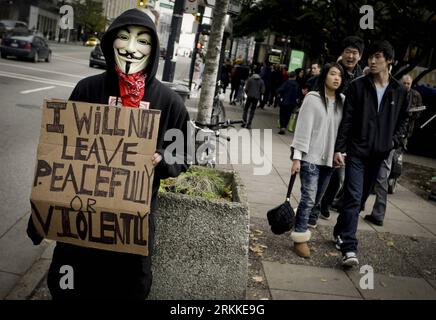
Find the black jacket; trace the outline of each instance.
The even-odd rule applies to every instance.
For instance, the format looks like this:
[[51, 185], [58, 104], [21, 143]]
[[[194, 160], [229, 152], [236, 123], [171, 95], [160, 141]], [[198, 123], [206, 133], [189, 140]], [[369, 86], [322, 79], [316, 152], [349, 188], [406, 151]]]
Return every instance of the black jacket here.
[[292, 80], [288, 79], [287, 81], [283, 83], [277, 91], [280, 95], [280, 106], [296, 106], [297, 104], [297, 100], [299, 97], [299, 91], [300, 91], [298, 82], [296, 80]]
[[[152, 192], [151, 211], [149, 218], [149, 257], [88, 248], [57, 242], [48, 277], [48, 283], [51, 294], [55, 298], [129, 298], [144, 299], [150, 290], [152, 277], [151, 272], [151, 257], [154, 240], [154, 212], [157, 208], [157, 195], [161, 179], [178, 176], [182, 171], [186, 171], [188, 167], [187, 163], [170, 165], [162, 160], [155, 169]], [[116, 18], [102, 38], [101, 45], [107, 64], [107, 71], [101, 74], [89, 77], [79, 81], [68, 100], [103, 104], [107, 104], [110, 96], [120, 96], [118, 78], [115, 69], [113, 43], [116, 33], [121, 26], [134, 25], [144, 26], [152, 30], [152, 50], [146, 70], [147, 75], [143, 100], [150, 102], [150, 108], [161, 110], [161, 114], [157, 142], [157, 152], [162, 154], [167, 145], [171, 143], [163, 140], [165, 132], [169, 129], [175, 128], [183, 131], [185, 137], [187, 137], [187, 123], [189, 116], [181, 98], [155, 78], [159, 60], [159, 44], [154, 22], [144, 13], [136, 9], [132, 9], [125, 12]], [[74, 290], [61, 290], [59, 286], [60, 274], [59, 270], [62, 265], [72, 265], [74, 272], [75, 285]], [[38, 241], [30, 222], [28, 232], [34, 243]], [[187, 160], [185, 152], [183, 159]]]
[[335, 150], [337, 152], [347, 153], [348, 156], [386, 158], [391, 150], [399, 146], [406, 131], [408, 115], [408, 109], [407, 92], [403, 86], [391, 76], [380, 106], [380, 111], [377, 111], [377, 95], [375, 86], [371, 74], [361, 77], [351, 82], [347, 91], [344, 106], [343, 116], [336, 141]]
[[342, 91], [344, 92], [348, 89], [349, 85], [353, 80], [358, 78], [358, 77], [362, 76], [363, 73], [361, 67], [357, 64], [354, 69], [352, 73], [349, 73], [346, 68], [342, 63], [342, 61], [339, 62], [339, 63], [342, 67], [344, 71], [343, 87]]

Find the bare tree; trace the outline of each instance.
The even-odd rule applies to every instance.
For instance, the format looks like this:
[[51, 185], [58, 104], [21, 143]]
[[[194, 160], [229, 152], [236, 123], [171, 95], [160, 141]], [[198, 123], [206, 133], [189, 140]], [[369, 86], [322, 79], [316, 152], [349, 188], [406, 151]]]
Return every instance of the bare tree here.
[[219, 65], [219, 61], [225, 24], [225, 19], [229, 3], [229, 0], [216, 0], [215, 5], [208, 46], [202, 82], [201, 91], [198, 107], [197, 121], [201, 123], [209, 123], [211, 117], [213, 101]]

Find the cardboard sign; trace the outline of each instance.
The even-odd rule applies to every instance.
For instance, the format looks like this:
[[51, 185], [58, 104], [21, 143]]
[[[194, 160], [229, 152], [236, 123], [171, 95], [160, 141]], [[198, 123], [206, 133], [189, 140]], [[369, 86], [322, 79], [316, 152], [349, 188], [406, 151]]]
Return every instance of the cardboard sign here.
[[46, 238], [76, 245], [120, 252], [148, 255], [148, 216], [150, 208], [154, 170], [151, 159], [155, 151], [160, 115], [160, 111], [129, 108], [116, 108], [111, 106], [60, 100], [46, 100], [44, 102], [34, 181], [31, 196], [32, 218], [38, 232]]

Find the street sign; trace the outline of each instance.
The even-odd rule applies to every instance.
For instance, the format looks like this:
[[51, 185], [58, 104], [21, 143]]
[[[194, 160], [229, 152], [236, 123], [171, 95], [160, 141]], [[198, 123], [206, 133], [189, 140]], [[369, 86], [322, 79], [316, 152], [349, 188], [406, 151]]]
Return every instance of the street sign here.
[[239, 15], [241, 11], [241, 0], [230, 0], [229, 2], [228, 13], [233, 13], [231, 14]]
[[289, 71], [293, 71], [298, 68], [300, 68], [303, 66], [304, 56], [305, 55], [304, 52], [296, 50], [292, 50], [291, 52], [291, 56], [289, 66]]
[[[228, 13], [239, 15], [241, 11], [241, 4], [242, 0], [230, 0], [229, 2], [228, 9]], [[214, 8], [215, 6], [216, 1], [214, 0], [204, 0], [205, 4], [209, 7]]]
[[270, 54], [268, 60], [271, 63], [275, 64], [279, 64], [280, 62], [280, 57], [281, 56], [277, 55]]
[[191, 14], [196, 14], [198, 10], [198, 0], [185, 0], [184, 5], [184, 13]]

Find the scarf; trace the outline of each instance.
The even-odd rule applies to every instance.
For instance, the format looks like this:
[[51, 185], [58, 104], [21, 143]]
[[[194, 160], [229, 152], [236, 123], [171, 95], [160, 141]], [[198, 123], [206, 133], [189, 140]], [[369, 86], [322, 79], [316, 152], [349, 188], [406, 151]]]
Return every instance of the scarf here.
[[126, 74], [121, 71], [116, 64], [115, 69], [118, 75], [121, 99], [123, 106], [128, 107], [138, 108], [142, 99], [144, 95], [145, 87], [145, 81], [146, 77], [145, 70], [140, 71], [136, 73], [130, 74]]

